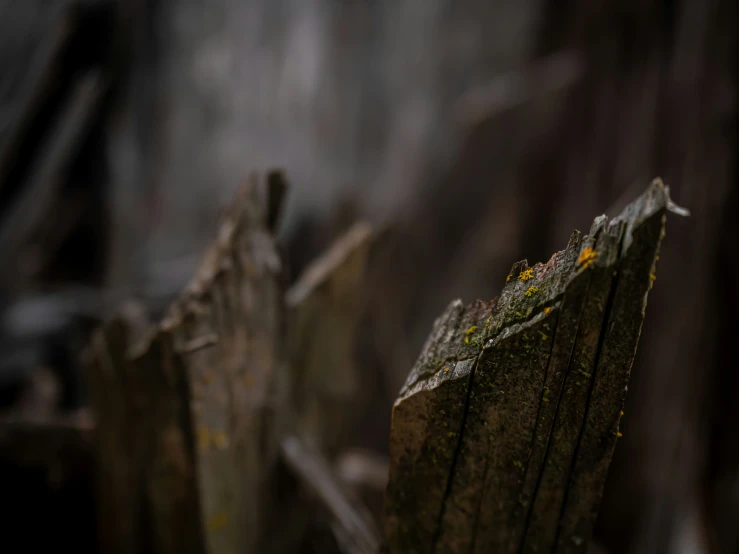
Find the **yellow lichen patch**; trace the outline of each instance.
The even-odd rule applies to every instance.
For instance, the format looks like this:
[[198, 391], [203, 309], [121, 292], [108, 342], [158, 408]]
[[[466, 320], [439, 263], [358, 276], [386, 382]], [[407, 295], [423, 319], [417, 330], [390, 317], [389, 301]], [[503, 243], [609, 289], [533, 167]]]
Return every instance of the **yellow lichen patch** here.
[[464, 340], [465, 344], [470, 344], [470, 340], [469, 336], [466, 336]]
[[545, 307], [543, 311], [544, 311], [544, 314], [549, 315], [551, 312], [551, 308], [549, 307]]
[[492, 319], [492, 315], [490, 315], [487, 319], [486, 321], [485, 328], [488, 328], [490, 324]]
[[450, 367], [446, 367], [444, 370], [445, 372], [449, 372], [450, 371]]
[[531, 297], [539, 291], [538, 287], [532, 286], [525, 291], [525, 295], [528, 297]]
[[200, 450], [207, 450], [210, 444], [210, 431], [206, 426], [202, 425], [197, 427], [197, 434], [198, 446]]
[[224, 509], [214, 514], [209, 517], [206, 523], [206, 527], [209, 532], [217, 531], [225, 527], [228, 523], [229, 518], [228, 514]]
[[470, 335], [476, 332], [478, 326], [474, 325], [470, 327], [465, 331], [466, 336], [467, 335]]
[[649, 277], [650, 281], [649, 282], [649, 289], [651, 290], [656, 280], [656, 274], [653, 272], [651, 272]]
[[620, 417], [623, 417], [624, 413], [623, 409], [621, 412], [620, 410]]
[[530, 268], [520, 273], [519, 277], [518, 277], [520, 281], [526, 281], [533, 278], [534, 276], [534, 272], [533, 268]]
[[616, 436], [618, 437], [616, 438], [620, 438], [624, 436], [623, 435], [620, 431], [618, 432], [617, 432]]
[[583, 266], [583, 268], [587, 268], [591, 266], [593, 262], [598, 255], [592, 247], [587, 247], [582, 250], [579, 257], [577, 262], [579, 266]]
[[213, 434], [212, 439], [213, 445], [220, 450], [227, 448], [229, 444], [229, 439], [225, 432], [221, 431], [217, 431]]
[[506, 282], [509, 282], [510, 281], [512, 276], [510, 275], [512, 274], [509, 274], [506, 279]]
[[596, 255], [592, 247], [587, 247], [582, 250], [579, 256], [578, 261], [578, 265], [581, 265], [587, 261], [594, 258]]

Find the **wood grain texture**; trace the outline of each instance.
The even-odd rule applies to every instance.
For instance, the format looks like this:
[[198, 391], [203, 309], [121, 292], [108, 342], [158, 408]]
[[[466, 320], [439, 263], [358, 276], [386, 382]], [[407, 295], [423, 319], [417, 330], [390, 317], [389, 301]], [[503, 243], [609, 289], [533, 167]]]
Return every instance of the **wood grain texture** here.
[[277, 439], [286, 396], [284, 372], [284, 308], [281, 261], [268, 225], [270, 217], [265, 187], [254, 177], [244, 184], [232, 208], [223, 221], [216, 241], [205, 255], [192, 282], [172, 306], [167, 315], [142, 343], [132, 344], [126, 323], [121, 317], [109, 323], [95, 337], [91, 370], [96, 415], [100, 481], [101, 538], [106, 552], [257, 552], [271, 527], [265, 520], [270, 501], [268, 485], [279, 455]]
[[585, 552], [594, 525], [610, 459], [619, 434], [618, 425], [661, 240], [668, 208], [672, 208], [668, 189], [657, 178], [641, 196], [610, 222], [604, 215], [596, 218], [588, 235], [573, 234], [566, 249], [553, 255], [549, 262], [531, 267], [524, 261], [514, 265], [499, 299], [489, 304], [477, 303], [465, 309], [459, 301], [451, 305], [439, 320], [394, 407], [391, 434], [391, 467], [386, 499], [386, 530], [389, 552], [486, 552]]

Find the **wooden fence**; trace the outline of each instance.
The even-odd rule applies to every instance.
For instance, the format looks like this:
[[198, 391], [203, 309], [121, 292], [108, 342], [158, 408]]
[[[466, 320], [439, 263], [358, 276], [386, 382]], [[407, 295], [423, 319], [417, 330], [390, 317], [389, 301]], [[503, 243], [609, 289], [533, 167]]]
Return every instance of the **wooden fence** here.
[[76, 463], [94, 464], [100, 549], [107, 553], [191, 553], [300, 552], [307, 530], [320, 528], [330, 536], [325, 552], [369, 553], [505, 553], [585, 552], [594, 525], [611, 456], [620, 434], [619, 425], [633, 360], [663, 238], [667, 211], [682, 212], [670, 202], [668, 189], [658, 179], [616, 219], [596, 218], [587, 236], [574, 231], [567, 247], [544, 264], [515, 263], [498, 300], [469, 304], [453, 301], [436, 323], [393, 408], [384, 535], [366, 509], [337, 478], [330, 462], [347, 440], [343, 415], [359, 392], [357, 370], [349, 362], [366, 261], [376, 236], [367, 224], [356, 224], [286, 291], [282, 257], [274, 233], [287, 187], [279, 174], [246, 182], [193, 280], [158, 324], [132, 310], [123, 310], [97, 332], [87, 353], [95, 429], [7, 427], [0, 444], [27, 445], [29, 436], [44, 437], [42, 443], [65, 442], [66, 451], [91, 449], [94, 456], [67, 456]]

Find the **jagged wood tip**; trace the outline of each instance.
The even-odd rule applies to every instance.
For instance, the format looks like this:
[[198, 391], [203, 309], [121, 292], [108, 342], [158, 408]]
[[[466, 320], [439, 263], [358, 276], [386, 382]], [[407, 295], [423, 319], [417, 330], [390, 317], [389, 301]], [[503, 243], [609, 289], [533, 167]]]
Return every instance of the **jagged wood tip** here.
[[653, 283], [666, 211], [677, 211], [662, 180], [657, 179], [615, 219], [598, 216], [586, 236], [574, 231], [565, 250], [555, 253], [548, 262], [529, 266], [525, 259], [514, 264], [499, 297], [490, 303], [476, 302], [466, 307], [457, 300], [438, 319], [392, 410], [390, 479], [387, 487], [385, 528], [390, 552], [584, 552], [595, 518], [605, 477], [619, 431], [618, 424], [649, 290]]

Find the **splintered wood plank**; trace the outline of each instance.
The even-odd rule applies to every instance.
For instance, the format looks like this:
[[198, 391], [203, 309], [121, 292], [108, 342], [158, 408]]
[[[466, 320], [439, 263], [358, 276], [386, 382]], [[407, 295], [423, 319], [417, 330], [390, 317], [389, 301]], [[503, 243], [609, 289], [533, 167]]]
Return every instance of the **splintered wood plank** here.
[[392, 552], [416, 553], [427, 552], [437, 530], [439, 518], [446, 494], [448, 479], [453, 469], [457, 446], [463, 425], [470, 380], [480, 354], [485, 331], [494, 303], [477, 302], [467, 307], [457, 300], [451, 303], [441, 317], [435, 322], [433, 330], [419, 358], [393, 407], [392, 429], [389, 448], [391, 459], [389, 484], [386, 493], [386, 536]]
[[258, 552], [265, 533], [271, 530], [264, 517], [270, 502], [268, 485], [279, 454], [278, 435], [285, 394], [284, 361], [284, 306], [281, 262], [270, 227], [274, 222], [275, 207], [271, 197], [279, 192], [271, 181], [266, 188], [253, 179], [244, 184], [231, 211], [226, 215], [215, 243], [205, 255], [195, 277], [162, 321], [140, 344], [132, 344], [124, 321], [120, 317], [104, 327], [95, 338], [91, 368], [100, 468], [101, 533], [106, 552]]
[[[594, 525], [609, 464], [618, 435], [618, 425], [659, 248], [667, 210], [673, 208], [667, 188], [658, 179], [614, 221], [602, 216], [595, 220], [588, 235], [573, 234], [566, 249], [553, 255], [549, 262], [531, 267], [524, 261], [514, 265], [499, 299], [492, 304], [484, 324], [470, 327], [472, 308], [463, 309], [461, 303], [453, 304], [438, 321], [392, 412], [390, 479], [386, 497], [386, 530], [389, 552], [457, 553], [584, 552]], [[454, 364], [428, 364], [429, 352], [449, 351]], [[433, 419], [440, 411], [449, 416], [446, 423], [454, 428], [451, 435]], [[480, 348], [468, 357], [459, 353], [474, 341]]]
[[358, 221], [321, 256], [308, 266], [299, 279], [286, 293], [286, 302], [289, 310], [292, 362], [291, 366], [293, 398], [293, 407], [296, 412], [296, 431], [305, 439], [310, 441], [331, 459], [346, 445], [353, 418], [352, 406], [356, 403], [360, 381], [355, 359], [355, 347], [366, 266], [372, 238], [372, 230], [369, 224]]
[[221, 553], [259, 550], [259, 542], [264, 531], [263, 508], [267, 502], [267, 481], [279, 453], [273, 414], [279, 414], [284, 391], [276, 389], [282, 380], [276, 375], [283, 369], [283, 293], [280, 276], [281, 264], [269, 227], [268, 197], [253, 179], [245, 185], [221, 227], [217, 241], [207, 253], [193, 281], [174, 306], [159, 331], [172, 335], [187, 369], [191, 390], [191, 403], [197, 447], [198, 479], [204, 527], [208, 551]]
[[594, 527], [609, 466], [619, 433], [619, 425], [632, 366], [645, 313], [648, 293], [656, 279], [656, 269], [661, 242], [665, 235], [666, 211], [687, 215], [685, 211], [674, 206], [661, 182], [656, 182], [611, 225], [622, 227], [622, 252], [608, 309], [607, 320], [603, 326], [599, 352], [586, 413], [580, 431], [580, 437], [560, 518], [556, 553], [582, 553]]

